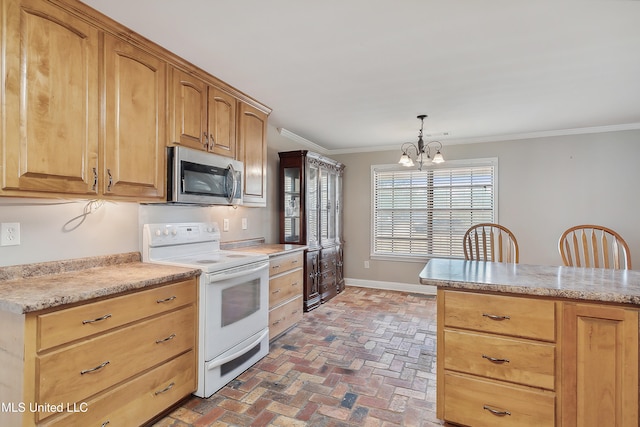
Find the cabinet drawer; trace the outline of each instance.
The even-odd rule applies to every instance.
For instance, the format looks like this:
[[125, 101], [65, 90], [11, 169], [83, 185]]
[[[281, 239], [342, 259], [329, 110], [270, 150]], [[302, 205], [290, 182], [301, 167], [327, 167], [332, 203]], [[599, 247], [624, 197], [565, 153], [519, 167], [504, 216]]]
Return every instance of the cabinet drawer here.
[[271, 279], [270, 278], [269, 287], [270, 294], [269, 299], [269, 306], [272, 307], [297, 295], [301, 295], [303, 287], [303, 269], [298, 269]]
[[38, 352], [50, 348], [130, 323], [137, 320], [195, 302], [197, 293], [195, 279], [130, 294], [45, 314], [37, 315], [38, 330], [37, 343]]
[[320, 270], [323, 271], [331, 270], [335, 270], [336, 266], [336, 248], [321, 249], [320, 260]]
[[294, 254], [278, 256], [270, 259], [270, 277], [296, 268], [302, 268], [304, 256], [302, 250]]
[[444, 326], [460, 328], [548, 341], [555, 341], [555, 303], [552, 301], [496, 295], [492, 295], [453, 291], [444, 291]]
[[302, 296], [301, 296], [272, 310], [269, 313], [269, 336], [271, 340], [295, 324], [302, 319], [303, 309]]
[[555, 426], [555, 393], [486, 380], [453, 373], [445, 372], [444, 377], [444, 417], [446, 421], [477, 427], [534, 427]]
[[462, 372], [553, 390], [555, 385], [555, 344], [546, 343], [474, 333], [450, 330], [444, 330], [444, 368], [451, 370]]
[[152, 370], [97, 397], [86, 402], [86, 406], [75, 405], [79, 412], [66, 413], [65, 415], [47, 420], [41, 425], [50, 426], [72, 427], [99, 426], [104, 424], [125, 426], [140, 425], [157, 414], [191, 393], [196, 389], [196, 358], [194, 350], [192, 350]]
[[118, 383], [140, 372], [195, 347], [195, 307], [191, 305], [179, 310], [123, 328], [37, 358], [36, 363], [38, 381], [37, 402], [76, 402]]

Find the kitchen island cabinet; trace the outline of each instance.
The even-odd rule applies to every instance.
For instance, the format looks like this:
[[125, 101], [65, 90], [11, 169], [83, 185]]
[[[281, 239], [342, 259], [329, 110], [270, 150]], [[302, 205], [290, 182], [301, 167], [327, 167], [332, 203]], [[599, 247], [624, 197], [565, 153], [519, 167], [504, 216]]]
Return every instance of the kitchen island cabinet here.
[[116, 256], [0, 268], [0, 318], [5, 326], [11, 326], [11, 333], [0, 339], [0, 399], [8, 410], [0, 412], [0, 425], [34, 426], [141, 425], [196, 390], [197, 276], [200, 270], [141, 263], [139, 253]]
[[437, 417], [452, 423], [476, 426], [608, 426], [631, 427], [638, 426], [640, 272], [563, 267], [519, 265], [473, 261], [433, 259], [427, 264], [420, 274], [421, 284], [438, 286]]

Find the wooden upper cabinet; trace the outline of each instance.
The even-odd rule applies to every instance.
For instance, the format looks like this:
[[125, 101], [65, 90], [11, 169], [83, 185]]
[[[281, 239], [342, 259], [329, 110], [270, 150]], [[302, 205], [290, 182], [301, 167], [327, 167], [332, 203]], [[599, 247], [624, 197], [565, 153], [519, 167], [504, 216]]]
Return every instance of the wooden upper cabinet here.
[[237, 102], [234, 97], [213, 86], [208, 86], [208, 121], [209, 143], [209, 150], [217, 154], [223, 155], [228, 157], [235, 158], [236, 150], [236, 120]]
[[164, 61], [149, 53], [106, 34], [104, 51], [105, 59], [105, 136], [101, 186], [102, 193], [109, 196], [134, 197], [140, 200], [149, 199], [163, 199], [165, 195], [166, 85], [167, 66]]
[[266, 138], [267, 126], [267, 114], [243, 102], [239, 102], [239, 116], [238, 130], [238, 154], [237, 159], [244, 163], [244, 175], [243, 194], [245, 206], [266, 206], [267, 166], [267, 142]]
[[170, 124], [171, 128], [170, 135], [170, 142], [202, 150], [207, 150], [207, 90], [207, 86], [202, 80], [173, 68], [170, 90]]
[[95, 195], [97, 191], [97, 168], [99, 109], [98, 63], [99, 53], [97, 29], [50, 3], [37, 0], [4, 0], [2, 4], [4, 12], [4, 47], [2, 60], [5, 64], [3, 80], [5, 96], [2, 104], [4, 132], [2, 167], [1, 192], [5, 195], [21, 195], [57, 193], [80, 195]]
[[174, 143], [234, 158], [236, 153], [236, 121], [237, 99], [231, 95], [197, 77], [174, 68], [172, 72], [172, 78], [170, 99], [171, 143]]

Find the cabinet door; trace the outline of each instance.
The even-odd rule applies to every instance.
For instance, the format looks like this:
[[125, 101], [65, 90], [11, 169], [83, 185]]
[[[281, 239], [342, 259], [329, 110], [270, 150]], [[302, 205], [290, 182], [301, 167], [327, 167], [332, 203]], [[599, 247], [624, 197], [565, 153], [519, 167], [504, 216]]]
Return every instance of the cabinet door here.
[[236, 99], [232, 96], [214, 87], [209, 86], [208, 91], [208, 122], [209, 150], [217, 154], [233, 158], [235, 158], [236, 150]]
[[322, 168], [320, 171], [320, 232], [321, 244], [323, 247], [335, 244], [336, 234], [336, 205], [335, 201], [336, 187], [336, 172], [329, 169]]
[[128, 43], [107, 35], [105, 39], [105, 71], [106, 115], [104, 160], [102, 190], [104, 194], [147, 199], [162, 199], [165, 193], [164, 176], [165, 141], [166, 63], [149, 53], [134, 47]]
[[306, 225], [307, 229], [307, 245], [313, 247], [318, 247], [320, 243], [320, 194], [319, 189], [320, 173], [320, 169], [317, 163], [312, 159], [307, 159], [306, 171], [306, 213], [307, 221]]
[[598, 305], [567, 303], [564, 305], [562, 403], [562, 426], [567, 427], [575, 426], [586, 427], [594, 426], [629, 427], [638, 427], [638, 311]]
[[48, 2], [32, 0], [6, 0], [2, 3], [5, 23], [3, 37], [4, 49], [3, 104], [4, 140], [0, 142], [3, 147], [2, 192], [18, 194], [22, 191], [87, 195], [96, 195], [99, 112], [98, 61], [98, 30]]
[[238, 144], [239, 153], [237, 159], [244, 163], [244, 180], [243, 189], [244, 205], [251, 206], [266, 206], [266, 197], [267, 161], [266, 163], [267, 149], [266, 133], [267, 127], [267, 115], [259, 110], [240, 101], [239, 113]]
[[208, 150], [207, 117], [207, 86], [202, 80], [176, 69], [172, 69], [172, 78], [170, 90], [170, 142], [202, 150]]
[[308, 311], [319, 306], [320, 304], [320, 290], [319, 286], [320, 270], [319, 262], [320, 250], [310, 251], [306, 252], [304, 287], [304, 310]]

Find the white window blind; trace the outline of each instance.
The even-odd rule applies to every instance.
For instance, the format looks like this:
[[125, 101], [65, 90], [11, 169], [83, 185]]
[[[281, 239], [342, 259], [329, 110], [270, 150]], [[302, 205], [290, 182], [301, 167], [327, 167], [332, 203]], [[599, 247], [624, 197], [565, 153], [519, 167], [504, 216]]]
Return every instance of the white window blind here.
[[462, 242], [465, 231], [473, 224], [484, 222], [494, 222], [494, 198], [495, 164], [484, 164], [431, 168], [422, 170], [381, 167], [373, 167], [373, 231], [372, 254], [384, 256], [423, 257], [427, 256], [450, 257], [455, 258], [464, 256]]

